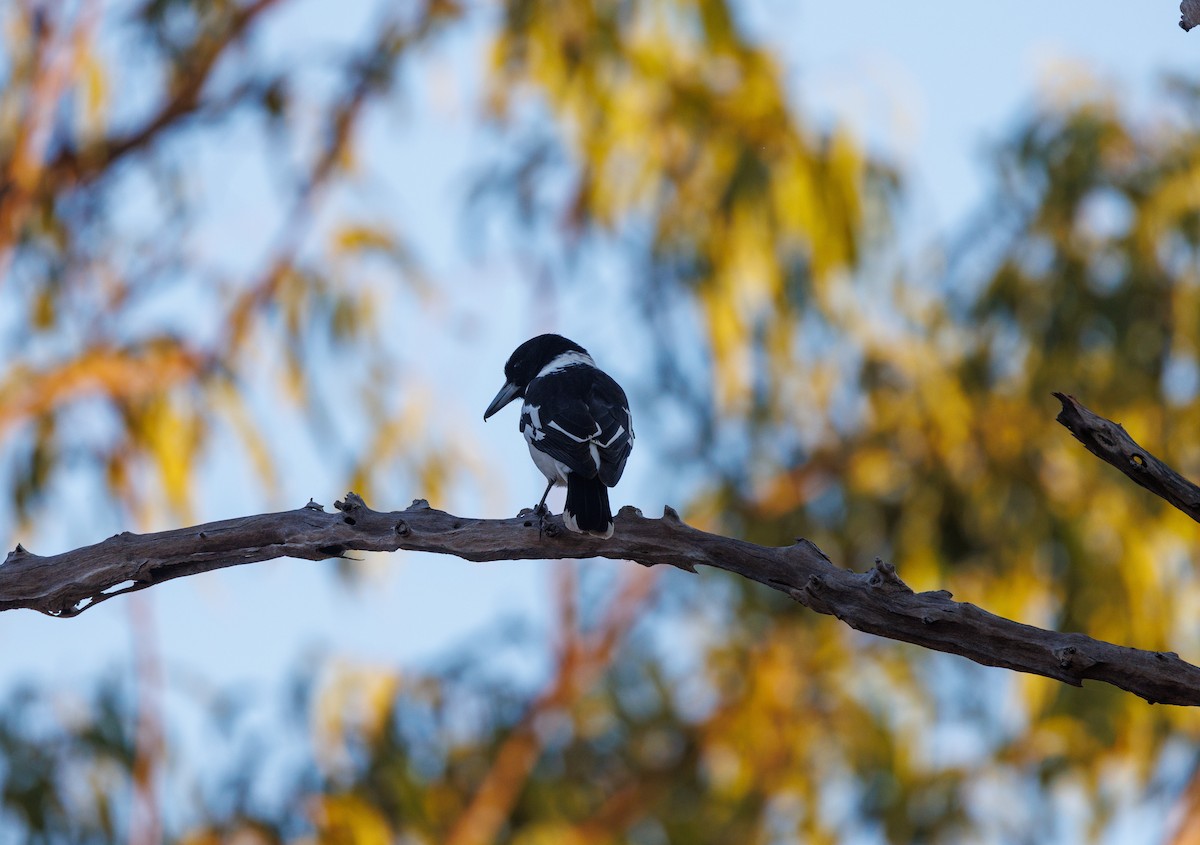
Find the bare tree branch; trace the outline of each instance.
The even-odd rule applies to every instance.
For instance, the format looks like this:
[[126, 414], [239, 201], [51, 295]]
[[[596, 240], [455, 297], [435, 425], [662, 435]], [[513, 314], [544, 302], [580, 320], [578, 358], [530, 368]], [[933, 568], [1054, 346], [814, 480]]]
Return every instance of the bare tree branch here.
[[1183, 0], [1180, 4], [1181, 19], [1179, 23], [1180, 27], [1186, 32], [1200, 24], [1200, 0]]
[[560, 516], [548, 520], [542, 533], [533, 517], [496, 520], [464, 518], [433, 509], [423, 499], [401, 512], [375, 512], [351, 492], [333, 514], [314, 503], [294, 511], [245, 517], [146, 535], [122, 533], [94, 545], [43, 558], [18, 546], [0, 567], [0, 610], [24, 607], [61, 617], [73, 616], [107, 598], [195, 573], [285, 556], [313, 560], [342, 556], [350, 550], [391, 551], [402, 549], [450, 554], [472, 561], [578, 558], [628, 559], [647, 566], [665, 564], [692, 572], [700, 565], [726, 570], [782, 591], [811, 610], [835, 616], [858, 630], [969, 658], [978, 663], [1046, 676], [1078, 687], [1085, 680], [1105, 681], [1153, 702], [1200, 706], [1200, 669], [1171, 653], [1147, 651], [1105, 643], [1080, 634], [1048, 631], [996, 616], [971, 604], [953, 601], [948, 591], [915, 593], [898, 578], [893, 567], [878, 560], [869, 572], [857, 573], [834, 566], [816, 546], [804, 539], [789, 547], [766, 547], [689, 528], [669, 506], [661, 519], [649, 519], [629, 506], [620, 510], [613, 538], [604, 540], [564, 531]]
[[1055, 419], [1069, 430], [1090, 452], [1120, 470], [1139, 485], [1161, 497], [1194, 520], [1200, 522], [1200, 488], [1186, 479], [1131, 438], [1120, 424], [1099, 416], [1081, 404], [1072, 396], [1055, 391], [1054, 395], [1062, 404], [1062, 409]]

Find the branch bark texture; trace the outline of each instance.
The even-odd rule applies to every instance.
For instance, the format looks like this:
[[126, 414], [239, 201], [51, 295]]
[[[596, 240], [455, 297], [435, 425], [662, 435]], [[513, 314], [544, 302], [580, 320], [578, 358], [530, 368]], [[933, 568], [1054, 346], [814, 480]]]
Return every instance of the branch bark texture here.
[[1184, 31], [1189, 31], [1200, 24], [1200, 0], [1182, 0], [1180, 7], [1181, 18], [1179, 24]]
[[497, 520], [464, 518], [437, 510], [421, 499], [402, 512], [372, 511], [356, 494], [349, 494], [333, 514], [314, 503], [293, 511], [252, 516], [146, 535], [122, 533], [97, 544], [52, 556], [37, 556], [18, 546], [0, 567], [0, 610], [28, 607], [58, 617], [71, 617], [108, 598], [187, 575], [286, 556], [311, 560], [340, 557], [351, 551], [392, 551], [403, 549], [449, 554], [474, 562], [520, 559], [603, 558], [632, 560], [646, 566], [665, 564], [694, 573], [699, 565], [725, 570], [777, 589], [814, 611], [835, 616], [858, 630], [966, 657], [978, 663], [1046, 676], [1078, 687], [1085, 680], [1104, 681], [1156, 703], [1200, 706], [1200, 669], [1169, 653], [1140, 650], [1096, 640], [1082, 634], [1044, 630], [994, 615], [970, 603], [954, 601], [947, 591], [916, 593], [902, 582], [891, 565], [878, 561], [868, 573], [858, 573], [835, 566], [812, 542], [801, 539], [789, 547], [766, 547], [698, 530], [683, 523], [674, 509], [666, 508], [662, 519], [650, 519], [628, 506], [619, 512], [614, 536], [606, 541], [565, 531], [560, 517], [548, 518], [542, 531], [532, 516]]
[[1159, 496], [1196, 521], [1200, 523], [1200, 487], [1192, 483], [1137, 443], [1120, 424], [1099, 416], [1084, 406], [1073, 396], [1057, 392], [1053, 395], [1062, 403], [1062, 409], [1055, 419], [1067, 429], [1093, 454], [1120, 470], [1136, 483]]

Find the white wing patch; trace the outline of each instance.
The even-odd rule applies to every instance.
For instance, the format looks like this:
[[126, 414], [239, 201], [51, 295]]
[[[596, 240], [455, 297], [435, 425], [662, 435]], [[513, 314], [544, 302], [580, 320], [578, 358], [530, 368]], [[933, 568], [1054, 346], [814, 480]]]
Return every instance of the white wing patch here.
[[569, 351], [560, 354], [553, 359], [540, 370], [537, 375], [539, 378], [574, 365], [582, 365], [595, 366], [595, 362], [589, 354], [573, 351]]
[[[604, 443], [599, 439], [603, 433], [601, 423], [594, 421], [595, 431], [587, 435], [580, 436], [566, 429], [556, 420], [551, 419], [543, 428], [540, 412], [542, 407], [527, 402], [523, 405], [522, 430], [534, 461], [545, 477], [557, 484], [565, 484], [567, 475], [572, 471], [567, 465], [540, 450], [537, 444], [546, 438], [550, 428], [577, 444], [587, 446], [589, 456], [597, 471], [601, 468], [603, 461], [600, 450], [609, 448], [625, 435], [632, 439], [632, 432], [621, 424]], [[571, 356], [575, 358], [557, 368], [584, 362], [578, 360], [580, 353], [565, 353], [556, 358], [540, 375], [544, 375], [554, 365]], [[629, 415], [628, 408], [622, 408], [627, 420]]]
[[530, 425], [526, 426], [522, 426], [523, 433], [527, 441], [531, 442], [544, 439], [546, 435], [542, 428], [540, 417], [540, 406], [530, 404], [526, 403], [523, 407], [523, 412], [529, 416]]
[[595, 432], [587, 436], [581, 437], [575, 435], [565, 429], [556, 421], [552, 420], [548, 426], [554, 429], [565, 435], [577, 443], [589, 442], [602, 433], [601, 426], [597, 422]]
[[608, 448], [619, 438], [626, 432], [624, 426], [620, 426], [610, 439], [605, 443], [600, 444], [601, 448]]

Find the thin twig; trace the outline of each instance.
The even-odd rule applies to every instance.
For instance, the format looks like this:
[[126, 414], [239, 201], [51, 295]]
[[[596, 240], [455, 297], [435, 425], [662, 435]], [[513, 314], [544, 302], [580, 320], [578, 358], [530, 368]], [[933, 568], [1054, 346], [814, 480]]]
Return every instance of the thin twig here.
[[1054, 395], [1062, 404], [1062, 409], [1055, 419], [1067, 429], [1093, 454], [1120, 470], [1139, 485], [1161, 497], [1194, 520], [1200, 522], [1200, 487], [1189, 481], [1132, 439], [1121, 425], [1096, 414], [1081, 404], [1075, 397], [1055, 391]]

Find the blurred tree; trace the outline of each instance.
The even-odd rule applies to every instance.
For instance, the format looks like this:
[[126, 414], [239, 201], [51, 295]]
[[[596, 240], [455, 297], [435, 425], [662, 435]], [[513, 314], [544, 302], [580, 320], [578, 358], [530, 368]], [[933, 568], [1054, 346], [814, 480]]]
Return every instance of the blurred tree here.
[[[846, 319], [841, 328], [855, 351], [859, 405], [842, 431], [806, 444], [807, 460], [784, 473], [763, 473], [751, 486], [735, 478], [714, 492], [705, 510], [758, 541], [785, 541], [799, 530], [841, 561], [860, 560], [883, 550], [916, 589], [945, 587], [1004, 615], [1156, 649], [1195, 653], [1197, 581], [1190, 553], [1197, 543], [1196, 524], [1084, 454], [1048, 422], [1054, 386], [1088, 397], [1194, 473], [1197, 468], [1197, 206], [1194, 192], [1199, 134], [1195, 86], [1174, 82], [1175, 119], [1165, 127], [1137, 125], [1103, 94], [1083, 94], [1029, 116], [997, 153], [998, 188], [939, 286], [892, 281], [883, 319]], [[805, 687], [797, 706], [817, 687], [832, 713], [857, 713], [855, 736], [870, 724], [873, 741], [840, 741], [824, 749], [817, 766], [858, 784], [855, 818], [876, 818], [889, 841], [954, 841], [970, 830], [996, 841], [1041, 841], [1051, 833], [1089, 840], [1170, 777], [1163, 760], [1196, 744], [1194, 720], [1174, 709], [1147, 709], [1127, 696], [1070, 689], [1030, 677], [997, 678], [926, 654], [888, 648], [789, 614], [749, 591], [740, 600], [743, 641], [734, 627], [721, 683], [741, 700], [742, 718], [754, 725], [770, 712], [744, 693], [742, 655], [768, 641], [787, 655], [780, 663]], [[1076, 828], [1064, 826], [1061, 803], [1082, 798], [1084, 810]], [[760, 435], [769, 442], [796, 436], [768, 428]]]
[[[410, 427], [418, 406], [408, 394], [395, 402], [396, 362], [382, 354], [373, 310], [381, 293], [369, 262], [389, 261], [388, 284], [399, 280], [419, 295], [421, 278], [397, 230], [343, 214], [331, 225], [319, 216], [354, 185], [355, 135], [365, 110], [392, 95], [399, 67], [410, 51], [459, 15], [454, 3], [432, 0], [395, 13], [382, 8], [370, 39], [321, 66], [292, 66], [264, 57], [254, 41], [263, 21], [287, 3], [168, 0], [124, 3], [110, 9], [97, 2], [55, 4], [23, 0], [4, 6], [3, 88], [0, 92], [0, 290], [4, 306], [0, 337], [0, 429], [9, 457], [2, 484], [19, 517], [26, 519], [66, 462], [75, 477], [91, 476], [127, 513], [145, 522], [163, 500], [177, 519], [191, 509], [197, 463], [219, 429], [223, 448], [238, 437], [266, 492], [272, 492], [279, 458], [248, 406], [253, 388], [262, 388], [261, 354], [270, 350], [275, 368], [267, 385], [340, 451], [360, 486], [396, 460], [432, 485], [444, 476], [441, 443], [399, 456], [382, 437], [368, 454], [356, 454], [323, 409], [333, 400], [360, 405], [379, 431]], [[228, 182], [208, 183], [210, 164], [196, 151], [216, 147], [233, 132], [276, 178], [274, 195], [260, 198], [273, 217], [242, 227], [236, 258], [203, 247], [205, 215], [229, 210]], [[340, 381], [348, 396], [335, 395], [316, 362], [352, 355], [361, 378]]]
[[[815, 133], [791, 108], [774, 58], [746, 37], [725, 0], [507, 0], [496, 24], [487, 100], [514, 153], [482, 178], [478, 197], [512, 201], [534, 244], [559, 243], [564, 257], [615, 244], [639, 270], [636, 289], [659, 366], [641, 420], [691, 420], [672, 463], [704, 463], [709, 483], [689, 517], [768, 544], [805, 534], [846, 564], [886, 554], [916, 589], [944, 587], [1004, 615], [1145, 647], [1196, 653], [1195, 525], [1082, 452], [1052, 421], [1051, 389], [1068, 390], [1126, 425], [1184, 471], [1198, 469], [1197, 425], [1198, 87], [1176, 81], [1177, 118], [1161, 126], [1138, 125], [1099, 94], [1059, 103], [1028, 116], [996, 154], [997, 190], [939, 283], [876, 259], [895, 212], [896, 174], [864, 157], [844, 133]], [[349, 668], [303, 679], [287, 730], [312, 751], [283, 777], [266, 775], [279, 759], [232, 730], [227, 763], [176, 792], [196, 796], [166, 819], [171, 841], [486, 842], [1021, 842], [1098, 839], [1122, 813], [1181, 788], [1172, 759], [1195, 755], [1193, 720], [1119, 693], [992, 671], [856, 634], [748, 585], [715, 577], [659, 595], [633, 573], [607, 603], [565, 577], [559, 593], [560, 641], [552, 679], [532, 698], [489, 671], [489, 654], [425, 678]], [[395, 461], [428, 486], [443, 482], [456, 457], [421, 435], [418, 406], [377, 392], [399, 381], [371, 318], [378, 291], [360, 259], [389, 259], [391, 279], [426, 290], [399, 230], [354, 218], [318, 225], [331, 196], [354, 187], [355, 129], [365, 109], [395, 94], [396, 73], [415, 47], [468, 17], [455, 3], [431, 0], [397, 12], [382, 2], [373, 38], [340, 55], [331, 81], [312, 85], [312, 66], [274, 64], [256, 51], [255, 32], [288, 2], [129, 2], [120, 13], [23, 1], [7, 5], [0, 99], [0, 443], [3, 493], [27, 520], [68, 460], [143, 521], [162, 497], [185, 517], [203, 450], [237, 433], [269, 491], [277, 457], [247, 404], [257, 389], [294, 397], [296, 413], [323, 433], [335, 428], [323, 408], [348, 399], [372, 432], [344, 463], [360, 491]], [[57, 714], [44, 693], [21, 692], [0, 709], [0, 818], [13, 841], [126, 842], [137, 755], [127, 694], [109, 689]], [[257, 227], [253, 267], [229, 267], [192, 248], [208, 197], [188, 177], [188, 159], [248, 123], [253, 142], [282, 173], [275, 231]], [[355, 390], [322, 381], [315, 357], [370, 356]], [[683, 653], [662, 643], [683, 626], [706, 633]], [[214, 732], [238, 724], [243, 708], [214, 704]], [[266, 349], [272, 364], [266, 388], [257, 367]], [[670, 619], [655, 626], [650, 603]]]

